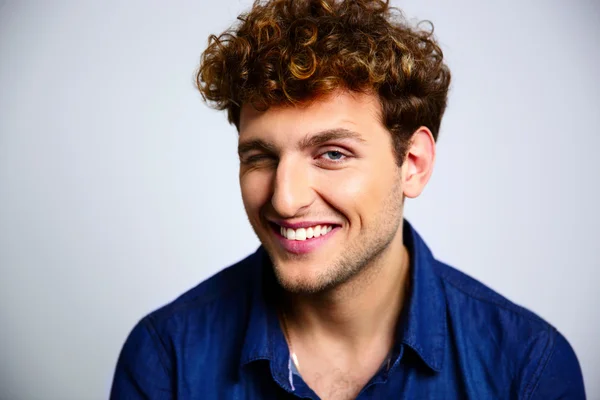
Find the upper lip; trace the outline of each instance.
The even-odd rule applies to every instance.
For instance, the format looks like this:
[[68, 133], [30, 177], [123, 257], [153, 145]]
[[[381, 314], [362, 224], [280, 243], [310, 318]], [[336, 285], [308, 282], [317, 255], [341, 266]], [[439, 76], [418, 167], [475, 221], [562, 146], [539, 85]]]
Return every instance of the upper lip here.
[[283, 227], [291, 229], [295, 229], [313, 227], [319, 225], [323, 226], [324, 225], [340, 225], [332, 222], [320, 221], [305, 221], [291, 222], [279, 220], [268, 220], [271, 222]]

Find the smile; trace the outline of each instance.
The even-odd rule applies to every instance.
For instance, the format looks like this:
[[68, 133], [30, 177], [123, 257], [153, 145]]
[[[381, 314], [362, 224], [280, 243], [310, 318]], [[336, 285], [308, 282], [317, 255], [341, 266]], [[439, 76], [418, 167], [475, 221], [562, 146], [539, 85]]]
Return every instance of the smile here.
[[272, 230], [283, 249], [290, 253], [297, 254], [306, 254], [315, 251], [326, 243], [330, 241], [332, 236], [341, 229], [341, 225], [326, 223], [316, 224], [318, 223], [309, 221], [291, 224], [285, 224], [289, 226], [282, 226], [273, 222], [270, 223]]
[[293, 229], [280, 226], [280, 235], [289, 240], [303, 241], [308, 239], [317, 238], [327, 235], [334, 227], [330, 225], [317, 225], [312, 227]]

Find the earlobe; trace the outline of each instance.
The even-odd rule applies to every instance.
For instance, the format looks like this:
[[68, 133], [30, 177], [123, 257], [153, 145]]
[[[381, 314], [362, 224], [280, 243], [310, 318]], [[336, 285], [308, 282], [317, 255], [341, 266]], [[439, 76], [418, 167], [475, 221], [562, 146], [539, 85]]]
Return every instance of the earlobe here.
[[435, 141], [431, 132], [427, 127], [421, 127], [413, 133], [410, 144], [407, 151], [402, 169], [403, 177], [403, 192], [406, 197], [413, 198], [419, 196], [425, 187], [432, 173], [435, 159]]

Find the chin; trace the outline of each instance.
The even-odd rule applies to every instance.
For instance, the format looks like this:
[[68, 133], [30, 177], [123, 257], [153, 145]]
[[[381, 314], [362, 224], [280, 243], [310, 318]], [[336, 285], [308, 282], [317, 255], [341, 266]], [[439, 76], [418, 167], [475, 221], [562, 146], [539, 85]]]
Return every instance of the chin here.
[[325, 253], [318, 251], [305, 254], [295, 254], [282, 250], [277, 243], [272, 243], [267, 240], [260, 240], [269, 255], [273, 269], [278, 282], [283, 289], [290, 293], [303, 294], [314, 294], [326, 292], [344, 282], [349, 278], [348, 274], [353, 272], [343, 267], [345, 263], [339, 260], [344, 258], [339, 254], [337, 256], [332, 253], [332, 249]]
[[276, 272], [277, 279], [282, 288], [287, 292], [297, 294], [314, 294], [323, 292], [325, 289], [321, 283], [314, 279], [304, 277], [300, 278], [288, 278], [283, 275]]
[[[273, 265], [274, 272], [279, 283], [283, 289], [290, 293], [311, 295], [326, 293], [340, 286], [357, 275], [357, 271], [348, 270], [343, 268], [336, 268], [334, 263], [330, 264], [326, 266], [316, 267], [312, 264], [310, 270], [305, 263], [304, 267], [297, 265], [291, 266], [286, 263], [278, 263]], [[292, 267], [297, 270], [291, 271]], [[300, 271], [296, 268], [300, 267]]]
[[306, 266], [298, 265], [298, 263], [293, 263], [296, 265], [291, 265], [286, 262], [273, 262], [273, 269], [278, 282], [282, 288], [288, 292], [299, 294], [312, 294], [321, 292], [327, 287], [327, 283], [322, 274], [321, 274], [316, 271], [310, 271]]

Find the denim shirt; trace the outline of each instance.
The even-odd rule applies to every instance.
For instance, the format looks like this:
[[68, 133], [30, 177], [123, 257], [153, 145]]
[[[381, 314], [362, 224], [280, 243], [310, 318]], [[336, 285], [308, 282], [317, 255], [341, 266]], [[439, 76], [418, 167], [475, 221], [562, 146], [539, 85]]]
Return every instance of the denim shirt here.
[[[410, 280], [408, 296], [396, 329], [396, 342], [389, 359], [363, 388], [357, 399], [584, 399], [585, 395], [580, 366], [572, 348], [564, 337], [552, 326], [531, 312], [514, 304], [474, 279], [436, 260], [422, 239], [406, 220], [404, 226], [404, 241], [410, 255]], [[131, 331], [120, 353], [111, 390], [111, 399], [285, 399], [318, 397], [293, 369], [289, 351], [277, 317], [276, 295], [280, 289], [275, 280], [268, 256], [262, 247], [252, 255], [203, 282], [167, 305], [147, 315]]]

